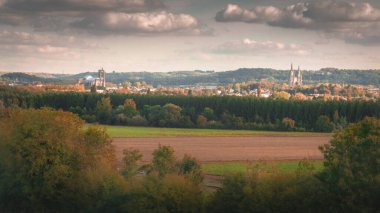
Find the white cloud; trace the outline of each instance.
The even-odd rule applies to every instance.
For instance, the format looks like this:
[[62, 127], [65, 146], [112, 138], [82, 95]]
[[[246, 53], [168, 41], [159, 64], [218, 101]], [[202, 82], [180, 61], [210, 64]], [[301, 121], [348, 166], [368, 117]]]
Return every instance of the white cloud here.
[[254, 8], [250, 10], [242, 8], [239, 5], [229, 4], [225, 9], [217, 13], [216, 20], [222, 22], [236, 22], [259, 23], [265, 23], [273, 25], [285, 25], [289, 27], [300, 27], [311, 23], [312, 20], [302, 15], [306, 8], [304, 4], [300, 4], [292, 5], [284, 9], [280, 9], [276, 7], [270, 6], [265, 7], [259, 6]]
[[249, 53], [256, 54], [275, 54], [282, 53], [294, 55], [308, 55], [311, 51], [309, 49], [297, 44], [285, 44], [280, 42], [270, 41], [258, 41], [251, 39], [248, 38], [240, 40], [230, 41], [217, 46], [217, 47], [213, 48], [213, 53], [226, 54], [245, 54]]
[[0, 33], [0, 54], [3, 54], [7, 56], [23, 57], [25, 56], [44, 57], [60, 59], [71, 59], [80, 57], [80, 50], [90, 49], [97, 48], [93, 44], [89, 44], [73, 36], [62, 37], [55, 35], [40, 34], [27, 32], [23, 32], [2, 30]]
[[198, 28], [198, 20], [192, 16], [185, 14], [175, 14], [164, 11], [159, 12], [143, 13], [108, 13], [101, 16], [94, 17], [90, 17], [78, 22], [74, 23], [74, 26], [81, 28], [108, 33], [132, 33], [136, 32], [143, 33], [158, 33], [173, 32], [195, 30]]

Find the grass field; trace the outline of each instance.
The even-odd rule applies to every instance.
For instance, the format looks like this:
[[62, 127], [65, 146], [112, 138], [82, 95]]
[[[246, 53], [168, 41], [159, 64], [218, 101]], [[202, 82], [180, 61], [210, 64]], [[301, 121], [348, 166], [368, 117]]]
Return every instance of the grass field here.
[[[273, 170], [282, 173], [288, 173], [296, 171], [299, 165], [299, 161], [289, 161], [287, 162], [265, 162], [243, 163], [245, 162], [237, 163], [218, 163], [202, 164], [202, 169], [206, 174], [221, 175], [225, 175], [231, 173], [245, 173], [248, 169], [258, 167], [261, 169], [269, 170]], [[315, 171], [319, 171], [323, 169], [323, 161], [309, 161], [315, 167]]]
[[117, 138], [132, 138], [155, 137], [176, 137], [197, 136], [201, 137], [232, 136], [250, 136], [259, 135], [282, 136], [328, 136], [332, 134], [319, 133], [301, 132], [287, 132], [265, 131], [237, 130], [226, 130], [204, 129], [190, 129], [168, 128], [163, 128], [141, 127], [113, 126], [109, 126], [103, 125], [107, 130], [108, 134], [112, 137]]

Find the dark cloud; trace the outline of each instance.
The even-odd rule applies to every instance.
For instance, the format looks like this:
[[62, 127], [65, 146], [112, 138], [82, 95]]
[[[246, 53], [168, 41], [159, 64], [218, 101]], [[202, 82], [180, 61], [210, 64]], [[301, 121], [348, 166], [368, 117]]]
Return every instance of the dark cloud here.
[[3, 3], [3, 7], [7, 8], [7, 9], [16, 11], [39, 12], [66, 11], [113, 11], [136, 12], [147, 11], [151, 10], [160, 9], [164, 8], [164, 4], [159, 0], [5, 0], [5, 3]]
[[305, 4], [307, 10], [303, 14], [304, 16], [316, 21], [323, 22], [355, 22], [362, 21], [367, 22], [376, 21], [380, 21], [380, 10], [375, 8], [369, 3], [359, 3], [339, 2], [331, 0], [326, 1], [321, 1], [313, 2]]
[[362, 44], [372, 44], [376, 43], [380, 44], [380, 10], [367, 3], [361, 3], [345, 2], [333, 0], [318, 0], [310, 2], [304, 2], [291, 5], [284, 8], [280, 8], [272, 6], [258, 6], [252, 9], [246, 9], [237, 5], [231, 4], [217, 13], [215, 19], [219, 22], [234, 22], [257, 23], [286, 28], [296, 28], [321, 31], [339, 38], [351, 43]]

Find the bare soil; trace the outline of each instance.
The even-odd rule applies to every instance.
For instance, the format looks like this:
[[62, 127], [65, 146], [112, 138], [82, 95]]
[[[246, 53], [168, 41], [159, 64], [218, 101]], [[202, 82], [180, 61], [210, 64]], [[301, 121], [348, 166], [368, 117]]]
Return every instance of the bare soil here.
[[134, 148], [139, 150], [143, 155], [143, 161], [147, 162], [152, 160], [152, 152], [160, 145], [171, 145], [175, 150], [177, 158], [181, 158], [184, 154], [188, 154], [196, 158], [202, 162], [220, 162], [243, 161], [257, 161], [261, 160], [276, 161], [286, 161], [291, 160], [314, 159], [312, 160], [324, 159], [318, 148], [320, 146], [328, 143], [332, 138], [328, 136], [252, 136], [250, 137], [179, 137], [157, 138], [113, 138], [113, 144], [115, 147], [118, 159], [122, 159], [122, 151], [127, 148]]

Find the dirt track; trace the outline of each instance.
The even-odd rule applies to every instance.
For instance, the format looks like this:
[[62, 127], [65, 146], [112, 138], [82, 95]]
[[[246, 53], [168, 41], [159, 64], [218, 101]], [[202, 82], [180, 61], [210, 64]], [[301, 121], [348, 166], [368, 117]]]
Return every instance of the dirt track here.
[[114, 138], [113, 143], [115, 147], [118, 158], [121, 159], [123, 149], [130, 147], [138, 149], [142, 152], [144, 161], [149, 161], [152, 159], [151, 154], [159, 145], [170, 145], [175, 149], [177, 157], [181, 157], [185, 154], [189, 154], [195, 157], [202, 162], [215, 162], [242, 161], [273, 160], [279, 161], [284, 160], [317, 159], [322, 159], [322, 155], [318, 149], [319, 146], [327, 143], [332, 137], [316, 137], [312, 136], [304, 137], [286, 136], [282, 137], [270, 136], [254, 136], [252, 137], [188, 137], [154, 138]]

